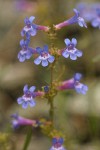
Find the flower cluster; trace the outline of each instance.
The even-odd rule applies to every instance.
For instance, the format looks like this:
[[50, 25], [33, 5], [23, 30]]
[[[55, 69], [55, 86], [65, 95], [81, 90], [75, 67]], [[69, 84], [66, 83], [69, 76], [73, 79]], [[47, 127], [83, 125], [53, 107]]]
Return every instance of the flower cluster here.
[[[84, 20], [78, 10], [74, 9], [74, 16], [67, 20], [58, 24], [53, 26], [53, 28], [52, 28], [45, 26], [38, 25], [34, 23], [33, 22], [35, 18], [34, 16], [29, 17], [26, 17], [24, 21], [25, 25], [22, 30], [21, 33], [21, 37], [26, 37], [25, 41], [23, 38], [20, 42], [21, 49], [19, 53], [18, 54], [18, 58], [20, 62], [24, 62], [25, 60], [30, 59], [33, 55], [34, 57], [34, 64], [36, 65], [40, 65], [40, 63], [43, 67], [47, 67], [50, 62], [51, 74], [51, 80], [50, 85], [46, 86], [43, 86], [41, 91], [36, 91], [35, 92], [36, 88], [35, 86], [28, 87], [28, 85], [25, 85], [23, 89], [23, 95], [17, 99], [17, 103], [22, 106], [25, 110], [28, 106], [33, 107], [37, 104], [36, 103], [35, 98], [38, 96], [42, 98], [47, 98], [50, 105], [50, 113], [51, 121], [48, 121], [32, 120], [19, 116], [16, 114], [12, 115], [13, 120], [12, 121], [13, 127], [16, 128], [23, 125], [35, 127], [45, 125], [49, 126], [47, 129], [51, 132], [53, 125], [53, 99], [54, 97], [57, 93], [59, 91], [71, 89], [75, 89], [76, 92], [82, 94], [86, 94], [88, 87], [80, 82], [82, 76], [80, 73], [76, 73], [71, 79], [63, 81], [58, 83], [59, 82], [54, 81], [53, 76], [53, 70], [55, 67], [55, 63], [61, 55], [62, 56], [66, 58], [70, 57], [71, 60], [77, 60], [78, 57], [82, 57], [83, 53], [79, 50], [76, 48], [77, 42], [76, 38], [72, 38], [71, 40], [67, 38], [64, 41], [66, 45], [66, 47], [60, 50], [59, 50], [53, 46], [51, 46], [51, 49], [49, 49], [48, 45], [44, 45], [44, 47], [43, 48], [39, 47], [33, 48], [29, 46], [31, 37], [35, 36], [37, 34], [38, 30], [41, 30], [45, 32], [48, 32], [49, 35], [55, 36], [55, 32], [59, 29], [63, 28], [62, 27], [77, 23], [79, 26], [87, 28], [87, 26]], [[57, 137], [54, 134], [54, 137], [52, 141], [52, 146], [49, 150], [66, 150], [63, 145], [64, 141], [62, 137]], [[99, 11], [98, 14], [100, 15]], [[51, 44], [53, 45], [54, 43]]]
[[77, 7], [77, 8], [80, 12], [81, 16], [83, 16], [87, 22], [90, 22], [93, 27], [98, 27], [100, 30], [100, 3], [89, 4], [85, 3], [79, 3]]

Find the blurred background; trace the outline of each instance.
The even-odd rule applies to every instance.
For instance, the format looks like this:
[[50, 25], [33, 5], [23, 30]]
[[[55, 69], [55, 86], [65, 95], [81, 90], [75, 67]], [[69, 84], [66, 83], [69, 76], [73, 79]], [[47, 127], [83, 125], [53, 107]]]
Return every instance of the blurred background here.
[[[34, 85], [41, 90], [41, 86], [49, 84], [50, 78], [49, 69], [37, 66], [33, 63], [33, 59], [20, 63], [17, 58], [17, 54], [21, 49], [19, 42], [22, 38], [20, 35], [20, 32], [24, 26], [24, 18], [32, 16], [32, 15], [36, 17], [35, 22], [37, 24], [49, 26], [56, 24], [65, 20], [73, 16], [73, 8], [77, 8], [78, 4], [84, 1], [77, 0], [35, 0], [0, 0], [0, 150], [11, 150], [13, 149], [18, 150], [22, 149], [26, 133], [27, 128], [20, 128], [15, 131], [12, 128], [10, 115], [17, 112], [21, 116], [34, 119], [44, 117], [48, 118], [48, 112], [49, 108], [46, 100], [37, 99], [37, 104], [35, 108], [28, 108], [27, 110], [23, 110], [17, 103], [15, 100], [23, 94], [22, 90], [24, 85], [27, 84], [30, 86]], [[60, 92], [55, 99], [55, 122], [61, 131], [65, 133], [66, 137], [65, 145], [68, 150], [100, 150], [100, 32], [99, 28], [95, 28], [91, 26], [91, 23], [87, 22], [88, 28], [82, 28], [77, 25], [72, 25], [64, 28], [58, 31], [58, 38], [55, 44], [58, 48], [65, 48], [64, 39], [69, 38], [75, 37], [78, 41], [77, 48], [83, 51], [84, 54], [83, 57], [75, 61], [68, 59], [61, 57], [55, 71], [55, 79], [61, 70], [61, 66], [64, 73], [62, 79], [63, 81], [72, 77], [74, 73], [79, 72], [83, 74], [82, 82], [89, 86], [89, 90], [85, 96], [79, 95], [74, 91], [70, 91]], [[29, 146], [28, 150], [45, 150], [51, 147], [51, 140], [41, 133], [40, 129], [33, 129], [33, 137]], [[31, 47], [35, 48], [38, 46], [43, 47], [44, 44], [50, 44], [47, 34], [41, 31], [39, 31], [35, 37], [31, 38]], [[94, 4], [100, 2], [95, 0], [84, 0], [88, 5]]]

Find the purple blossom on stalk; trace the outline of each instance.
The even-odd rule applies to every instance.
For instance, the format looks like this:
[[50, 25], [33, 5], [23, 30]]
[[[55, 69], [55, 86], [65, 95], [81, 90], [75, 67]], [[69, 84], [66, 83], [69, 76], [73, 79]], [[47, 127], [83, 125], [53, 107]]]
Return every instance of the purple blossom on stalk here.
[[26, 39], [28, 40], [23, 40], [23, 38], [20, 42], [20, 45], [22, 49], [18, 54], [18, 58], [20, 62], [24, 62], [26, 59], [30, 59], [35, 50], [34, 50], [30, 47], [28, 47], [30, 40]]
[[27, 105], [30, 105], [30, 107], [34, 107], [36, 104], [35, 100], [33, 99], [36, 97], [36, 93], [34, 92], [36, 88], [37, 87], [33, 86], [28, 89], [28, 85], [25, 85], [23, 89], [24, 95], [23, 96], [18, 98], [17, 100], [18, 104], [21, 104], [23, 106], [21, 107], [25, 109], [29, 106]]
[[[78, 10], [77, 9], [73, 9], [75, 14], [75, 15], [72, 19], [72, 25], [74, 23], [78, 23], [80, 25], [78, 26], [85, 27], [87, 28], [87, 26], [83, 18], [79, 16], [81, 15], [80, 14]], [[70, 21], [71, 21], [71, 20], [70, 19]]]
[[66, 58], [70, 57], [71, 60], [75, 60], [78, 58], [76, 57], [81, 57], [82, 55], [82, 51], [78, 50], [75, 48], [77, 44], [77, 40], [74, 38], [72, 38], [71, 42], [67, 37], [64, 41], [67, 47], [62, 53], [62, 56]]
[[75, 14], [72, 18], [69, 19], [54, 26], [56, 30], [61, 29], [63, 27], [73, 24], [77, 23], [80, 25], [78, 26], [85, 27], [87, 28], [87, 26], [83, 18], [79, 16], [81, 15], [80, 14], [78, 10], [74, 9], [73, 10]]
[[54, 139], [53, 137], [52, 144], [52, 148], [51, 146], [50, 150], [67, 150], [62, 146], [64, 145], [62, 145], [64, 141], [63, 142], [63, 138], [55, 137]]
[[77, 93], [85, 95], [88, 90], [88, 89], [87, 85], [85, 85], [81, 83], [80, 82], [80, 81], [82, 77], [83, 76], [79, 73], [76, 73], [73, 78], [62, 82], [60, 84], [58, 87], [58, 90], [62, 90], [71, 89], [75, 89], [75, 90]]
[[21, 36], [27, 35], [26, 36], [29, 40], [30, 36], [35, 36], [37, 32], [37, 25], [35, 24], [33, 24], [33, 22], [35, 18], [34, 16], [29, 17], [31, 18], [26, 17], [24, 20], [25, 26], [22, 30], [21, 32]]
[[35, 18], [34, 16], [29, 17], [31, 18], [26, 17], [24, 20], [25, 26], [22, 30], [21, 32], [21, 36], [27, 35], [25, 36], [27, 37], [25, 38], [30, 39], [30, 36], [35, 36], [37, 34], [37, 30], [42, 30], [46, 32], [50, 31], [49, 30], [49, 27], [45, 26], [44, 26], [33, 24], [33, 22]]
[[25, 126], [23, 125], [28, 126], [36, 126], [37, 122], [38, 123], [36, 120], [32, 120], [22, 117], [17, 114], [14, 114], [10, 116], [13, 118], [12, 123], [13, 128], [16, 129], [21, 126]]
[[38, 65], [41, 63], [43, 67], [44, 67], [48, 66], [48, 62], [51, 63], [53, 63], [55, 59], [55, 57], [51, 55], [50, 54], [48, 50], [48, 46], [46, 44], [43, 49], [39, 47], [36, 48], [36, 50], [39, 55], [34, 61], [35, 64]]

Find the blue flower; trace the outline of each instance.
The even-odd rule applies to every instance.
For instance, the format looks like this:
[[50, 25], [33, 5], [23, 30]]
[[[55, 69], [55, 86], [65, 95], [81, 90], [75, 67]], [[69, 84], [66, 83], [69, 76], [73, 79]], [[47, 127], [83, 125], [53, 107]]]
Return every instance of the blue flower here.
[[38, 65], [41, 63], [43, 67], [49, 66], [48, 65], [48, 61], [50, 64], [51, 62], [52, 64], [55, 59], [55, 57], [49, 54], [48, 50], [48, 46], [46, 44], [42, 50], [40, 47], [37, 47], [36, 50], [39, 55], [40, 54], [34, 61], [35, 64]]
[[26, 26], [22, 29], [21, 34], [22, 36], [26, 35], [27, 38], [30, 38], [30, 36], [35, 36], [37, 32], [37, 25], [32, 23], [35, 18], [36, 17], [32, 16], [29, 18], [26, 17], [24, 20], [24, 22]]
[[82, 55], [82, 51], [78, 50], [75, 48], [77, 44], [77, 40], [74, 38], [73, 37], [71, 42], [68, 38], [64, 40], [67, 47], [62, 53], [62, 57], [63, 56], [66, 58], [70, 57], [71, 60], [75, 60], [78, 58], [76, 57], [81, 57]]
[[82, 77], [83, 76], [79, 73], [76, 73], [74, 76], [74, 87], [77, 93], [84, 94], [82, 95], [86, 94], [87, 90], [88, 92], [88, 87], [85, 85], [79, 82]]
[[18, 98], [17, 100], [18, 104], [21, 104], [23, 106], [21, 107], [25, 109], [29, 106], [27, 105], [30, 105], [30, 107], [34, 107], [36, 104], [35, 99], [34, 101], [34, 97], [36, 97], [36, 95], [34, 91], [36, 87], [34, 86], [33, 86], [28, 89], [28, 85], [25, 85], [23, 89], [24, 95], [23, 96]]
[[28, 48], [29, 40], [23, 40], [23, 38], [20, 42], [20, 47], [21, 45], [22, 49], [18, 54], [18, 58], [20, 62], [24, 62], [26, 59], [30, 59], [30, 57], [31, 57], [33, 53], [33, 49], [29, 47]]
[[91, 23], [93, 27], [99, 27], [100, 30], [100, 8], [98, 8], [94, 11], [96, 11], [95, 17], [92, 19]]
[[83, 18], [79, 16], [81, 15], [80, 14], [78, 10], [77, 9], [73, 9], [73, 10], [75, 14], [73, 17], [68, 20], [67, 19], [67, 24], [73, 24], [78, 23], [80, 25], [78, 26], [85, 27], [87, 28], [87, 26]]
[[73, 9], [73, 10], [75, 14], [76, 15], [72, 18], [73, 22], [74, 23], [78, 23], [80, 25], [78, 26], [85, 27], [87, 28], [87, 26], [83, 18], [79, 16], [81, 15], [80, 14], [78, 10], [77, 9]]
[[63, 138], [58, 137], [54, 137], [56, 138], [53, 138], [52, 143], [52, 148], [51, 146], [50, 150], [67, 150], [62, 146], [64, 145], [62, 145], [64, 141]]
[[88, 92], [88, 87], [85, 85], [81, 83], [80, 84], [81, 77], [82, 79], [82, 75], [80, 73], [76, 73], [73, 78], [69, 79], [70, 80], [66, 80], [62, 82], [61, 82], [57, 88], [58, 90], [62, 90], [75, 89], [77, 93], [84, 94], [86, 94], [87, 90]]
[[99, 3], [95, 3], [91, 5], [85, 4], [87, 3], [79, 3], [78, 8], [80, 12], [82, 17], [84, 17], [86, 21], [90, 22], [92, 26], [96, 28], [97, 26], [100, 30], [100, 7]]
[[16, 129], [21, 126], [25, 126], [23, 125], [28, 126], [34, 126], [35, 128], [36, 124], [38, 126], [39, 125], [38, 122], [40, 121], [34, 120], [29, 119], [19, 116], [17, 113], [10, 116], [13, 118], [12, 123], [13, 128]]

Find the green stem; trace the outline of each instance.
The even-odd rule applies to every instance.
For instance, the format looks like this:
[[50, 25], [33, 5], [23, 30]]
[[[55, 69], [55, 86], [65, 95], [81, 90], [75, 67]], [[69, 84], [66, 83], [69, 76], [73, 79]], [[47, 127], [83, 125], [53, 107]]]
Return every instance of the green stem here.
[[52, 94], [53, 86], [53, 74], [54, 64], [52, 64], [51, 69], [51, 75], [50, 88], [50, 96], [48, 100], [49, 100], [50, 108], [49, 113], [52, 123], [54, 119], [54, 107], [53, 100], [54, 98]]
[[33, 128], [29, 127], [28, 132], [26, 136], [26, 137], [24, 145], [23, 150], [27, 150], [28, 147], [30, 143], [32, 135], [32, 129]]
[[51, 98], [49, 99], [50, 107], [49, 113], [52, 123], [54, 119], [54, 110], [53, 99]]

